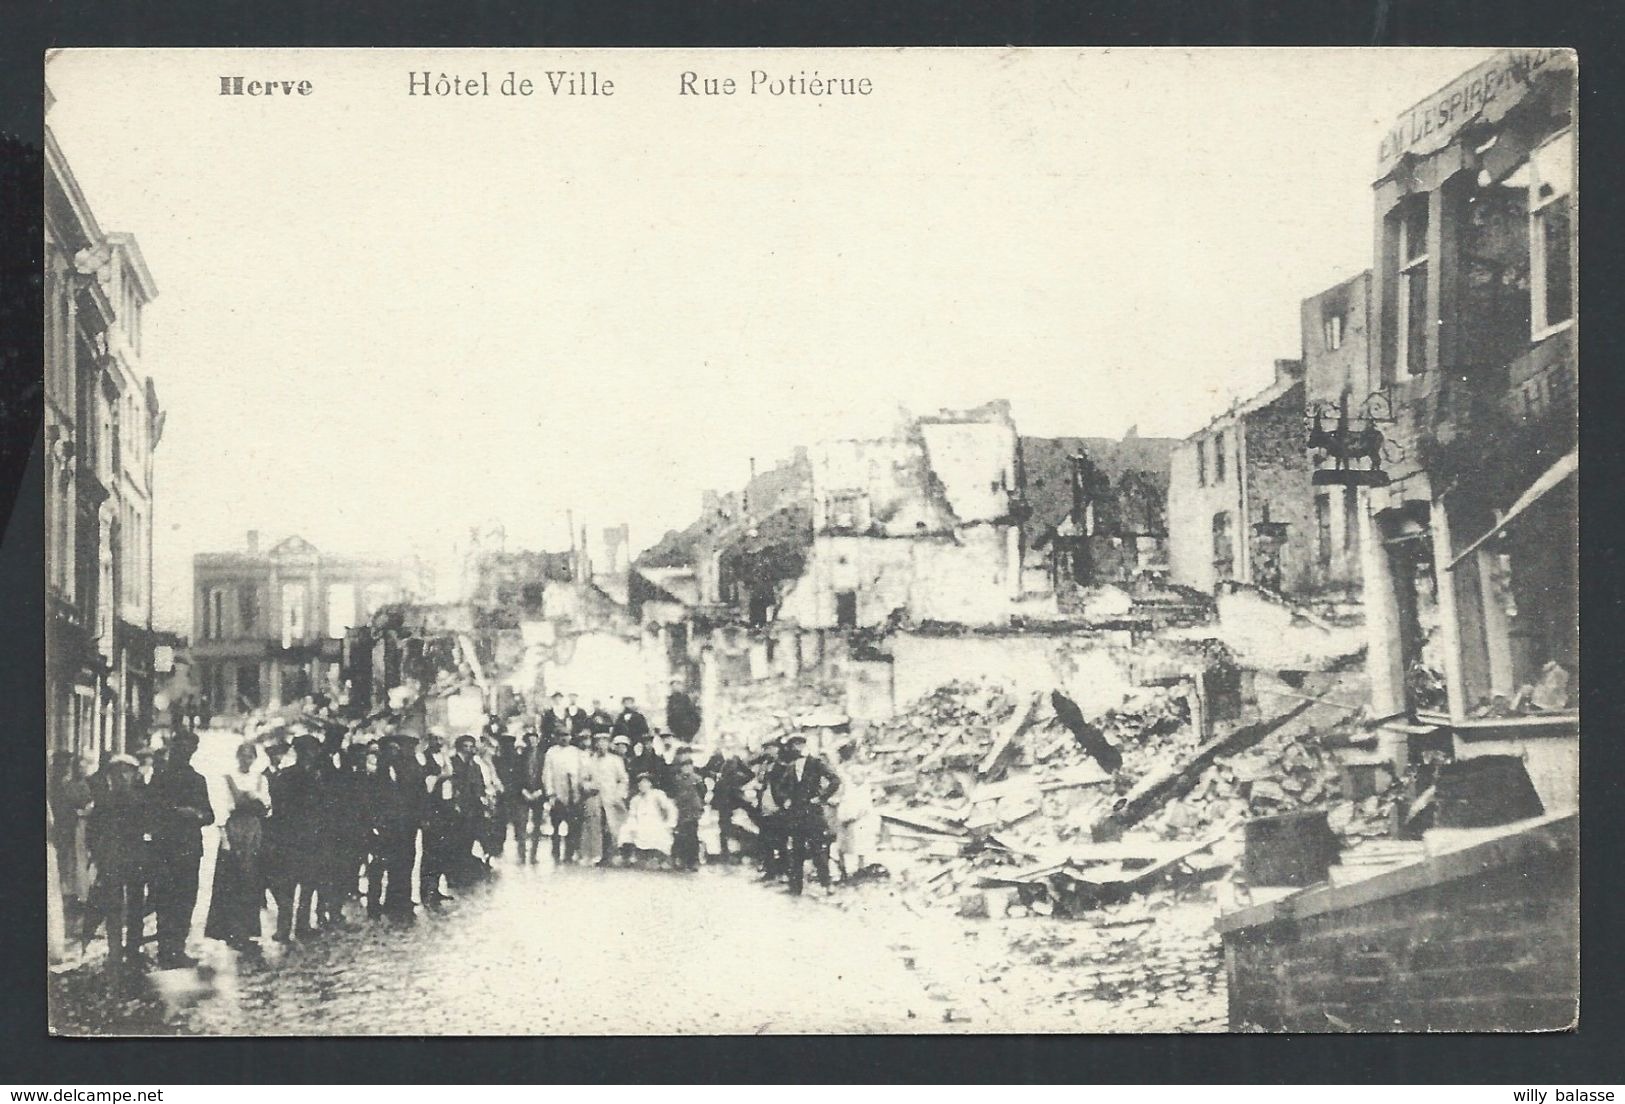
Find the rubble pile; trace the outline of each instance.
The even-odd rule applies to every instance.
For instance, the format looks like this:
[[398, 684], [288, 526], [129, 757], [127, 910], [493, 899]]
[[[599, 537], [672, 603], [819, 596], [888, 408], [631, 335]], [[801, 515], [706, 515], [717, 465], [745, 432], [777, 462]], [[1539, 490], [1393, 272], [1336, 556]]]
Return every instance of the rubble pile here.
[[[1120, 794], [1156, 765], [1183, 756], [1200, 744], [1190, 722], [1190, 708], [1180, 688], [1155, 687], [1138, 690], [1117, 708], [1089, 721], [1066, 699], [1040, 693], [1024, 701], [996, 686], [958, 682], [943, 686], [868, 735], [861, 759], [845, 769], [876, 791], [887, 850], [904, 855], [897, 872], [905, 884], [931, 901], [973, 916], [990, 908], [1002, 915], [1014, 915], [1000, 901], [988, 906], [979, 899], [984, 885], [1017, 869], [1066, 862], [1073, 851], [1092, 846], [1095, 827], [1110, 814]], [[1016, 906], [1027, 914], [1053, 915], [1057, 898], [1046, 892], [1023, 892]]]
[[1250, 748], [1231, 756], [1221, 756], [1203, 771], [1193, 788], [1146, 818], [1142, 823], [1168, 838], [1182, 838], [1207, 832], [1216, 826], [1233, 823], [1249, 815], [1267, 815], [1323, 806], [1342, 797], [1341, 768], [1327, 741], [1330, 730], [1304, 732], [1292, 725], [1276, 730]]
[[[937, 689], [906, 712], [870, 731], [866, 751], [872, 765], [869, 781], [910, 806], [933, 805], [951, 822], [965, 822], [966, 805], [999, 804], [971, 827], [1011, 824], [1023, 818], [1030, 804], [1037, 813], [1041, 797], [1078, 788], [1131, 784], [1157, 766], [1195, 749], [1201, 740], [1190, 724], [1190, 706], [1181, 692], [1164, 688], [1143, 689], [1112, 711], [1084, 724], [1091, 731], [1089, 744], [1060, 721], [1047, 694], [1022, 702], [1000, 688], [957, 681]], [[1102, 765], [1103, 751], [1121, 754], [1117, 769]]]
[[1122, 750], [1121, 780], [1127, 782], [1135, 782], [1161, 767], [1194, 754], [1201, 742], [1201, 733], [1192, 725], [1189, 701], [1184, 694], [1167, 688], [1157, 687], [1140, 691], [1121, 706], [1105, 715], [1098, 724], [1108, 740]]
[[759, 748], [767, 739], [785, 736], [797, 729], [797, 719], [809, 714], [842, 709], [845, 701], [845, 690], [841, 684], [829, 680], [804, 678], [794, 679], [780, 677], [724, 686], [716, 704], [715, 732], [721, 739], [733, 739], [751, 749]]
[[869, 783], [912, 806], [938, 802], [962, 803], [973, 788], [976, 768], [987, 755], [1001, 727], [1010, 724], [1018, 706], [1015, 698], [999, 688], [955, 681], [918, 700], [909, 710], [868, 731]]
[[[891, 891], [925, 904], [1010, 947], [988, 979], [1014, 1000], [1037, 1000], [1062, 1016], [1097, 1017], [1102, 1009], [1145, 1030], [1189, 1030], [1224, 1024], [1223, 958], [1212, 924], [1224, 880], [1240, 868], [1240, 823], [1247, 818], [1321, 807], [1346, 847], [1382, 844], [1401, 785], [1358, 801], [1346, 798], [1338, 745], [1363, 737], [1355, 713], [1333, 713], [1338, 697], [1286, 696], [1297, 703], [1248, 724], [1205, 735], [1195, 721], [1191, 681], [1171, 678], [1164, 684], [1137, 687], [1113, 709], [1088, 717], [1059, 694], [1022, 697], [972, 681], [949, 683], [866, 735], [859, 758], [845, 768], [875, 788], [886, 862], [892, 873]], [[1332, 687], [1310, 687], [1323, 694], [1347, 693], [1334, 679]]]
[[1167, 839], [1192, 839], [1247, 818], [1326, 808], [1329, 827], [1348, 845], [1390, 835], [1394, 811], [1407, 787], [1400, 779], [1380, 793], [1355, 800], [1347, 796], [1338, 747], [1357, 735], [1358, 720], [1350, 715], [1331, 725], [1284, 724], [1250, 747], [1231, 755], [1220, 755], [1201, 773], [1193, 787], [1144, 818], [1139, 825]]

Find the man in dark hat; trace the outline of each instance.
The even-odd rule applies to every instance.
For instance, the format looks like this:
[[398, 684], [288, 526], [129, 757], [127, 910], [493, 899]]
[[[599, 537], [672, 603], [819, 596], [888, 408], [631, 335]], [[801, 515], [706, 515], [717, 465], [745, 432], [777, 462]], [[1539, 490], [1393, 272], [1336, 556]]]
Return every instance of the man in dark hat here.
[[634, 744], [649, 740], [651, 733], [650, 726], [645, 716], [636, 707], [634, 698], [629, 695], [621, 699], [622, 708], [612, 725], [612, 734], [627, 736]]
[[322, 869], [319, 825], [323, 798], [320, 742], [306, 733], [292, 739], [295, 762], [270, 776], [271, 815], [265, 823], [271, 889], [278, 908], [275, 936], [277, 942], [288, 943], [294, 936], [307, 937], [314, 934], [314, 903]]
[[565, 695], [561, 692], [555, 691], [550, 696], [550, 706], [541, 719], [541, 733], [544, 739], [552, 741], [555, 745], [569, 740], [572, 735], [572, 717], [565, 706]]
[[498, 800], [499, 826], [493, 830], [499, 857], [505, 850], [507, 837], [511, 829], [516, 851], [516, 861], [523, 863], [526, 859], [526, 831], [528, 820], [529, 804], [524, 795], [524, 751], [518, 746], [515, 736], [505, 731], [496, 736], [498, 747], [494, 760], [497, 776], [502, 788]]
[[730, 738], [724, 741], [702, 772], [713, 779], [712, 804], [717, 813], [720, 853], [723, 860], [728, 861], [730, 857], [730, 843], [735, 843], [734, 815], [740, 814], [754, 821], [754, 811], [745, 793], [753, 777], [751, 767], [741, 758], [737, 744]]
[[452, 787], [450, 795], [453, 815], [451, 843], [448, 854], [446, 872], [449, 880], [453, 885], [470, 883], [483, 873], [483, 866], [473, 853], [473, 845], [480, 839], [488, 808], [488, 792], [484, 774], [476, 761], [478, 742], [472, 734], [464, 734], [457, 738], [449, 765]]
[[455, 787], [453, 763], [443, 752], [443, 742], [440, 736], [431, 733], [422, 756], [425, 798], [422, 807], [422, 859], [419, 872], [419, 900], [427, 907], [435, 907], [454, 898], [440, 889], [442, 876], [450, 872], [455, 841], [457, 819], [453, 800]]
[[415, 757], [415, 736], [404, 732], [385, 737], [380, 743], [380, 761], [377, 816], [378, 838], [375, 861], [368, 871], [368, 914], [374, 916], [382, 914], [399, 919], [411, 918], [413, 911], [411, 879], [424, 789], [423, 772]]
[[198, 746], [197, 736], [182, 731], [174, 736], [166, 768], [155, 775], [148, 787], [154, 814], [153, 850], [154, 868], [152, 883], [157, 914], [159, 966], [165, 968], [195, 966], [198, 962], [184, 951], [197, 901], [200, 863], [203, 852], [201, 828], [213, 824], [215, 819], [205, 778], [189, 764]]
[[520, 852], [519, 861], [532, 864], [536, 863], [543, 823], [545, 819], [544, 798], [545, 787], [544, 764], [548, 744], [539, 735], [532, 725], [527, 724], [522, 734], [520, 744], [516, 751], [518, 762], [518, 799], [521, 804], [516, 811], [515, 828]]
[[804, 866], [808, 858], [812, 860], [821, 886], [827, 891], [830, 886], [828, 845], [829, 835], [825, 807], [839, 785], [837, 777], [820, 758], [805, 755], [806, 737], [794, 733], [784, 740], [784, 756], [772, 779], [773, 797], [783, 819], [783, 830], [787, 839], [789, 888], [792, 895], [803, 893]]

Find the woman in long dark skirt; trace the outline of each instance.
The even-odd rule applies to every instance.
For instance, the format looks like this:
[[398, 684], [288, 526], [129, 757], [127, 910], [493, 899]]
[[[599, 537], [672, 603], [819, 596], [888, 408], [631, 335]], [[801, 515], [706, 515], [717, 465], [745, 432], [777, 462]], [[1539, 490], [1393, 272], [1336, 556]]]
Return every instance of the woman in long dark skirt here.
[[231, 811], [224, 826], [215, 873], [211, 903], [205, 930], [206, 936], [222, 940], [239, 951], [252, 949], [259, 937], [266, 882], [262, 861], [262, 823], [271, 806], [265, 775], [254, 770], [257, 754], [254, 744], [246, 742], [237, 749], [237, 770], [225, 777]]

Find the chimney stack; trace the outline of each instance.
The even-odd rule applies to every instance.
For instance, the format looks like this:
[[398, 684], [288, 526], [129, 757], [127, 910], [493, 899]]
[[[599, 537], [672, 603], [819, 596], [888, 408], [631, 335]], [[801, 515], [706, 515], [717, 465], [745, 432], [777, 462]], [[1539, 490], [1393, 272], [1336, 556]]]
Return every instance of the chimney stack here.
[[259, 550], [259, 530], [248, 530], [246, 537], [247, 550], [251, 553], [257, 553]]

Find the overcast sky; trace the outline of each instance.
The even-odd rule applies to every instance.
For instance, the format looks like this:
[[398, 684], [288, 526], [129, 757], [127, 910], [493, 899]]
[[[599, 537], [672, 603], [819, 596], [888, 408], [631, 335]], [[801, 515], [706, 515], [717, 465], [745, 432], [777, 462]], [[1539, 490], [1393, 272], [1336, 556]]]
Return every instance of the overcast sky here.
[[[1488, 55], [1484, 50], [1243, 50], [722, 52], [76, 51], [56, 55], [46, 73], [57, 102], [48, 119], [104, 228], [136, 234], [161, 293], [147, 314], [144, 357], [170, 415], [157, 461], [156, 552], [160, 623], [189, 631], [190, 555], [240, 546], [245, 529], [300, 534], [329, 552], [387, 555], [440, 548], [470, 525], [502, 520], [512, 545], [566, 547], [565, 509], [595, 528], [627, 521], [639, 548], [695, 517], [703, 488], [730, 489], [801, 442], [883, 427], [900, 404], [918, 412], [1008, 398], [1024, 435], [1185, 435], [1230, 401], [1267, 383], [1273, 358], [1298, 355], [1300, 299], [1370, 266], [1372, 173], [1380, 134], [1401, 111]], [[593, 69], [616, 84], [613, 97], [410, 98], [409, 72], [529, 76], [544, 88], [546, 70]], [[683, 70], [747, 81], [751, 70], [871, 78], [870, 97], [679, 97]], [[220, 76], [311, 80], [308, 98], [220, 97]]]

